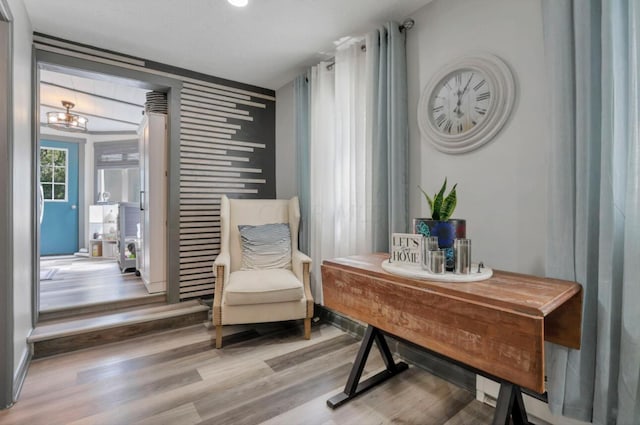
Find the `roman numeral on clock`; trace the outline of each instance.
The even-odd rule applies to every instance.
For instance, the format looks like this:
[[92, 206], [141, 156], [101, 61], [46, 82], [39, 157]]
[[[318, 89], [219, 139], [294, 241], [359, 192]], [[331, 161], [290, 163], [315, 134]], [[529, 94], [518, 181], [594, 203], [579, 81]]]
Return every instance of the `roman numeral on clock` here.
[[477, 91], [481, 88], [486, 84], [486, 80], [483, 80], [481, 81], [472, 88], [476, 91]]
[[445, 114], [440, 114], [436, 119], [436, 125], [437, 123], [438, 127], [441, 127], [444, 122], [445, 122], [446, 118]]
[[434, 113], [436, 113], [442, 111], [444, 107], [445, 106], [441, 105], [439, 106], [433, 107], [433, 109], [432, 109]]
[[476, 112], [477, 112], [482, 115], [484, 115], [487, 111], [487, 109], [485, 108], [483, 108], [476, 106], [474, 108]]
[[457, 128], [458, 133], [461, 133], [463, 130], [463, 125], [460, 123], [458, 123]]
[[476, 97], [476, 99], [477, 101], [481, 101], [486, 100], [490, 98], [490, 92], [483, 92], [485, 93], [478, 94]]
[[451, 133], [452, 126], [453, 124], [451, 120], [447, 120], [447, 122], [444, 128], [445, 131], [449, 133]]

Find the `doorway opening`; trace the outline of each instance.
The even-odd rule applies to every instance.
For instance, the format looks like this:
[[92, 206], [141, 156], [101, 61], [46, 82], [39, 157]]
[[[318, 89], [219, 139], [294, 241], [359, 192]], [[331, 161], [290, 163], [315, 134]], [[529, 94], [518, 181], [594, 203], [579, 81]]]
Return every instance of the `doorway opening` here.
[[[83, 70], [38, 63], [38, 125], [36, 194], [39, 201], [38, 250], [39, 259], [38, 310], [40, 314], [147, 297], [156, 301], [158, 293], [150, 293], [137, 272], [141, 214], [140, 193], [141, 170], [140, 165], [139, 136], [148, 90], [141, 82]], [[65, 114], [63, 102], [71, 102], [76, 107], [70, 112], [86, 120], [86, 131], [78, 132], [76, 128], [54, 125], [48, 116]]]

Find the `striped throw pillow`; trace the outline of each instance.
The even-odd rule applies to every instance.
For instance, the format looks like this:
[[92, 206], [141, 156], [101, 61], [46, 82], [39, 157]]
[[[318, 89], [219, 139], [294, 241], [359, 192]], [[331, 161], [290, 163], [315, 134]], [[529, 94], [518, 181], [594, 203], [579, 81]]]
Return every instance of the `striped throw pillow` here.
[[241, 270], [277, 269], [284, 268], [291, 269], [291, 238], [289, 225], [282, 223], [260, 225], [238, 225], [241, 239], [242, 257]]

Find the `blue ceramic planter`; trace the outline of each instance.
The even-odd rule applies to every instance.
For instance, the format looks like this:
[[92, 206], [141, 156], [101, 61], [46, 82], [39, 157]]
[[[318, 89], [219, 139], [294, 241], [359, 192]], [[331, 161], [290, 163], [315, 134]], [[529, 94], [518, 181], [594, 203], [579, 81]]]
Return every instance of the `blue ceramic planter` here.
[[455, 238], [466, 238], [466, 221], [461, 219], [452, 219], [445, 221], [433, 220], [429, 218], [415, 218], [413, 221], [413, 232], [425, 236], [438, 236], [439, 248], [445, 250], [446, 262], [446, 267], [448, 271], [453, 271], [455, 264], [455, 260], [453, 247]]

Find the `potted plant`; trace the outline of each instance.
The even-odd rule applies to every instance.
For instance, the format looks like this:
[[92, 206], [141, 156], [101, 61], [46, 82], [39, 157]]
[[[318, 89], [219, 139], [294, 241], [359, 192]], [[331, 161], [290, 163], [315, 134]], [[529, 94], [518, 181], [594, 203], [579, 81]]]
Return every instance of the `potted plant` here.
[[461, 219], [452, 219], [451, 217], [457, 205], [456, 183], [447, 195], [446, 193], [447, 183], [446, 177], [443, 184], [438, 193], [431, 197], [419, 186], [418, 187], [425, 197], [429, 205], [431, 212], [431, 218], [415, 218], [413, 221], [413, 227], [414, 233], [426, 236], [437, 236], [439, 248], [445, 250], [447, 270], [453, 270], [455, 263], [454, 252], [453, 247], [455, 238], [466, 238], [466, 221]]

